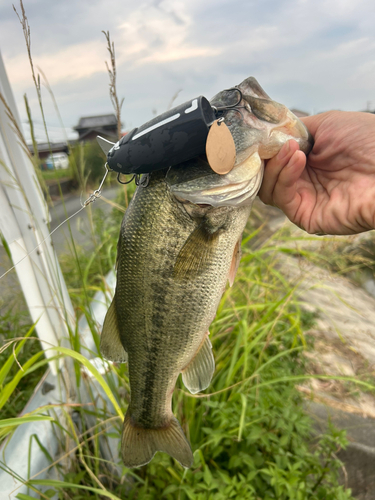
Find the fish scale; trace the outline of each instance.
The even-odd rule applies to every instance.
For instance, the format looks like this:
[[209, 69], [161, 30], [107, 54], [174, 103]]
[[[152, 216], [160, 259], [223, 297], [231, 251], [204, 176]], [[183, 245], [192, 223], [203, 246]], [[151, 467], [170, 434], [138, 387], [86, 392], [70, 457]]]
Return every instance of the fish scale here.
[[[254, 78], [249, 78], [239, 85], [244, 99], [239, 109], [228, 111], [226, 119], [236, 147], [236, 162], [232, 172], [222, 175], [213, 172], [204, 158], [197, 158], [167, 169], [153, 172], [147, 187], [139, 186], [125, 214], [121, 227], [118, 249], [117, 280], [115, 295], [104, 322], [100, 346], [103, 356], [113, 361], [123, 362], [128, 360], [129, 369], [130, 399], [124, 422], [121, 447], [124, 464], [128, 467], [138, 467], [149, 462], [157, 451], [167, 452], [187, 468], [192, 465], [193, 455], [189, 444], [171, 408], [172, 395], [179, 373], [190, 392], [196, 393], [209, 387], [215, 366], [208, 332], [228, 280], [232, 285], [241, 256], [240, 247], [242, 234], [262, 179], [264, 160], [277, 152], [288, 139], [296, 137], [303, 151], [308, 152], [311, 145], [307, 130], [287, 108], [269, 99]], [[228, 94], [224, 91], [213, 98], [213, 105], [229, 104]], [[284, 132], [287, 119], [289, 132]]]
[[[170, 428], [176, 439], [175, 446], [185, 448], [184, 465], [190, 464], [192, 459], [190, 447], [180, 428], [172, 426], [175, 420], [171, 407], [172, 394], [179, 374], [188, 366], [205, 340], [227, 281], [235, 245], [240, 239], [250, 211], [250, 206], [237, 209], [227, 206], [218, 219], [217, 214], [210, 219], [210, 212], [218, 211], [208, 207], [203, 218], [191, 217], [183, 205], [175, 200], [165, 179], [166, 171], [152, 175], [148, 188], [138, 188], [124, 218], [121, 229], [117, 273], [118, 277], [114, 300], [121, 343], [128, 355], [131, 401], [128, 408], [129, 428], [140, 430], [160, 430]], [[175, 275], [175, 265], [181, 250], [189, 239], [202, 225], [202, 220], [210, 230], [210, 225], [222, 227], [213, 250], [205, 261], [204, 267], [194, 278]], [[132, 464], [126, 452], [123, 456], [125, 464]]]
[[[122, 278], [116, 289], [116, 299], [121, 339], [129, 357], [129, 375], [131, 382], [131, 399], [130, 410], [135, 421], [144, 426], [163, 426], [170, 417], [170, 397], [179, 374], [196, 352], [212, 320], [226, 282], [232, 253], [227, 240], [220, 246], [207, 267], [208, 271], [193, 283], [173, 278], [173, 270], [179, 251], [198, 224], [179, 208], [170, 193], [168, 187], [159, 174], [150, 184], [147, 190], [139, 189], [123, 223], [121, 233], [124, 244], [121, 248], [118, 272]], [[236, 243], [243, 229], [243, 224], [237, 232], [230, 228], [234, 235], [232, 246]], [[249, 210], [244, 210], [243, 223], [247, 220]], [[163, 235], [169, 232], [168, 241]], [[147, 213], [147, 222], [142, 219]], [[154, 390], [155, 384], [159, 390]]]

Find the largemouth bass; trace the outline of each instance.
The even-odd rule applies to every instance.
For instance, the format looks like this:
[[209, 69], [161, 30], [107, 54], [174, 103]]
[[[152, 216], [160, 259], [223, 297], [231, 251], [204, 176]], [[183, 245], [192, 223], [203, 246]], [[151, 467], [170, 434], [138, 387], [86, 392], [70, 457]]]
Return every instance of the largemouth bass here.
[[[169, 169], [153, 173], [146, 189], [139, 186], [123, 218], [118, 245], [117, 282], [114, 298], [105, 318], [100, 345], [103, 356], [112, 361], [123, 362], [128, 361], [131, 399], [124, 421], [121, 447], [124, 464], [128, 467], [138, 467], [149, 462], [157, 451], [164, 451], [176, 459], [185, 467], [191, 467], [193, 460], [192, 449], [171, 409], [171, 398], [180, 372], [184, 384], [190, 392], [195, 393], [208, 388], [215, 369], [215, 364], [208, 329], [214, 318], [227, 281], [232, 285], [240, 260], [242, 234], [263, 176], [263, 158], [274, 156], [286, 140], [292, 137], [299, 141], [301, 149], [308, 151], [311, 146], [307, 130], [287, 108], [269, 99], [254, 78], [249, 78], [239, 86], [243, 97], [240, 107], [226, 112], [224, 119], [234, 139], [236, 150], [236, 163], [232, 171], [223, 176], [213, 172], [205, 159], [199, 158]], [[210, 102], [216, 106], [230, 104], [233, 96], [223, 91]]]

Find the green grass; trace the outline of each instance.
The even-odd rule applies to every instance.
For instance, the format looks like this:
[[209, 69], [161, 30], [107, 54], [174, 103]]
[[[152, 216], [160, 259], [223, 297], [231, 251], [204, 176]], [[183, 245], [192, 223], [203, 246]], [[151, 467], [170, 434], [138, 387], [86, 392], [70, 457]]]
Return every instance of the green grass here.
[[[79, 331], [70, 332], [70, 348], [58, 348], [59, 356], [73, 359], [77, 385], [83, 384], [91, 398], [89, 404], [63, 408], [64, 418], [58, 420], [50, 407], [41, 408], [37, 413], [16, 418], [47, 364], [38, 341], [30, 338], [34, 333], [25, 313], [19, 321], [11, 308], [3, 315], [0, 333], [7, 349], [0, 349], [0, 441], [25, 422], [53, 418], [51, 422], [60, 444], [58, 458], [49, 457], [45, 444], [36, 439], [41, 450], [50, 461], [50, 472], [57, 472], [62, 480], [30, 478], [26, 485], [41, 498], [47, 499], [56, 494], [59, 499], [86, 500], [105, 498], [151, 500], [226, 500], [231, 498], [244, 500], [349, 500], [352, 494], [338, 484], [337, 473], [342, 464], [335, 458], [338, 450], [346, 445], [345, 433], [330, 427], [326, 433], [317, 437], [312, 433], [312, 423], [303, 410], [303, 400], [295, 385], [306, 379], [303, 350], [308, 348], [304, 333], [315, 319], [301, 307], [294, 287], [278, 271], [277, 261], [280, 254], [288, 251], [289, 234], [280, 232], [262, 243], [259, 229], [250, 223], [243, 239], [243, 258], [234, 287], [225, 292], [210, 332], [217, 367], [212, 383], [203, 394], [192, 396], [179, 380], [173, 396], [174, 411], [191, 443], [194, 454], [194, 466], [186, 471], [168, 455], [159, 453], [147, 466], [133, 470], [126, 469], [121, 462], [114, 464], [105, 459], [101, 452], [103, 443], [112, 438], [120, 445], [122, 417], [129, 403], [129, 385], [127, 365], [108, 364], [108, 373], [102, 377], [82, 355]], [[117, 241], [122, 213], [116, 211], [107, 219], [94, 209], [93, 229], [96, 245], [92, 253], [76, 248], [76, 259], [69, 255], [62, 259], [62, 268], [77, 315], [86, 316], [96, 345], [100, 334], [91, 318], [90, 300], [97, 290], [105, 290], [104, 275], [114, 267]], [[104, 158], [96, 143], [86, 145], [78, 144], [71, 149], [69, 172], [83, 190], [89, 182], [98, 187], [98, 179], [102, 177]], [[42, 181], [65, 177], [68, 171], [43, 172]], [[93, 389], [94, 383], [99, 385], [113, 403], [114, 411]], [[135, 188], [132, 183], [117, 201], [124, 206]], [[345, 382], [360, 383], [373, 392], [372, 383], [341, 377]], [[40, 85], [33, 74], [42, 112]], [[82, 367], [90, 370], [93, 379], [82, 375]], [[30, 495], [18, 495], [21, 500], [30, 500]]]
[[41, 171], [43, 179], [47, 181], [66, 178], [73, 178], [73, 171], [72, 167], [67, 168], [69, 169], [63, 169], [43, 170]]
[[[345, 434], [331, 427], [325, 435], [313, 437], [312, 423], [303, 410], [303, 399], [294, 386], [306, 378], [302, 353], [306, 346], [304, 331], [312, 325], [314, 317], [302, 309], [296, 297], [296, 291], [277, 270], [277, 259], [283, 249], [281, 240], [289, 238], [279, 233], [262, 245], [252, 246], [258, 231], [249, 226], [243, 241], [243, 258], [234, 287], [225, 292], [210, 332], [217, 367], [211, 386], [202, 394], [193, 396], [178, 382], [173, 398], [173, 409], [191, 442], [194, 453], [193, 469], [185, 470], [169, 456], [158, 453], [149, 465], [131, 471], [118, 464], [107, 463], [101, 455], [99, 445], [102, 436], [113, 437], [120, 443], [121, 418], [93, 398], [91, 407], [78, 407], [73, 414], [66, 410], [67, 425], [59, 430], [63, 450], [64, 442], [73, 444], [70, 465], [67, 469], [55, 464], [63, 474], [64, 482], [29, 481], [29, 486], [38, 490], [43, 485], [62, 499], [69, 498], [76, 500], [105, 497], [110, 498], [186, 500], [192, 498], [200, 500], [237, 498], [250, 500], [289, 499], [303, 500], [308, 499], [342, 500], [351, 498], [350, 493], [338, 484], [337, 472], [341, 465], [335, 457], [336, 452], [346, 444]], [[79, 261], [63, 261], [63, 268], [76, 308], [89, 318], [87, 299], [103, 286], [103, 276], [114, 264], [121, 212], [116, 212], [105, 220], [98, 211], [94, 221], [98, 245], [93, 255], [78, 251]], [[110, 371], [104, 378], [106, 390], [124, 412], [129, 401], [129, 383], [126, 365], [110, 365]], [[65, 350], [65, 355], [73, 356], [78, 367], [87, 363], [77, 354]], [[114, 472], [113, 465], [122, 467], [122, 478]], [[95, 426], [89, 427], [88, 417], [94, 418]], [[93, 335], [97, 338], [96, 326], [91, 324]], [[76, 352], [80, 350], [79, 340], [74, 345]]]
[[373, 232], [369, 232], [364, 235], [320, 237], [312, 236], [303, 238], [297, 237], [295, 241], [302, 243], [294, 248], [289, 248], [288, 252], [295, 256], [302, 257], [316, 265], [339, 275], [347, 277], [354, 283], [360, 285], [367, 279], [375, 279], [375, 237]]
[[[34, 328], [30, 321], [28, 313], [15, 307], [5, 309], [3, 305], [3, 311], [0, 318], [0, 414], [2, 419], [13, 418], [17, 417], [23, 409], [30, 398], [37, 384], [46, 370], [46, 366], [34, 366], [34, 370], [25, 378], [19, 366], [23, 367], [31, 359], [35, 356], [40, 356], [41, 350], [41, 346], [39, 340], [29, 340], [18, 345], [18, 349], [13, 354], [11, 349], [2, 350], [3, 345], [6, 345], [16, 337], [26, 337], [35, 336]], [[10, 394], [10, 389], [15, 380], [19, 380], [13, 390]], [[0, 442], [2, 440], [0, 432]]]

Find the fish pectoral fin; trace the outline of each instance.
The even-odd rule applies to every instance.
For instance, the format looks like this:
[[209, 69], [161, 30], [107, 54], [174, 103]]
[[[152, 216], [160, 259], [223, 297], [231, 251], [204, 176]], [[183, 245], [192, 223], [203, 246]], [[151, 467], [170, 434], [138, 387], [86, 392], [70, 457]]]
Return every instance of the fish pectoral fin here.
[[237, 242], [235, 246], [231, 264], [228, 276], [228, 281], [231, 288], [233, 284], [235, 279], [241, 258], [242, 254], [241, 250], [241, 246], [242, 234], [241, 237]]
[[115, 297], [114, 297], [105, 317], [100, 340], [100, 350], [103, 356], [107, 359], [114, 362], [127, 362], [128, 356], [121, 342], [115, 303]]
[[193, 459], [193, 454], [190, 446], [177, 419], [172, 415], [171, 420], [168, 426], [160, 429], [150, 429], [139, 427], [132, 425], [131, 418], [128, 410], [125, 417], [123, 428], [121, 446], [123, 462], [127, 468], [139, 467], [148, 463], [153, 457], [157, 451], [165, 452], [177, 460], [180, 464], [186, 468], [192, 467]]
[[215, 370], [215, 363], [212, 351], [212, 346], [207, 331], [207, 334], [203, 342], [192, 360], [182, 372], [182, 379], [185, 386], [193, 395], [207, 388], [210, 383]]
[[219, 235], [217, 231], [213, 233], [209, 233], [202, 224], [194, 230], [184, 244], [177, 257], [174, 268], [174, 277], [179, 279], [188, 278], [193, 278], [200, 275], [205, 270], [207, 266], [212, 260], [212, 256], [217, 244]]

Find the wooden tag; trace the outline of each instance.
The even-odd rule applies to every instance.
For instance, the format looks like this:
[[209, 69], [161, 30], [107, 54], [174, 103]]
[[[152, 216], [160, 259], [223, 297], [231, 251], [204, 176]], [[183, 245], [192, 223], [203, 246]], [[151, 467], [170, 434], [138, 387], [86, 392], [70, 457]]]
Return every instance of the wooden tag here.
[[216, 120], [212, 125], [209, 132], [206, 143], [206, 153], [209, 164], [213, 171], [221, 175], [226, 174], [232, 170], [235, 162], [236, 154], [235, 144], [231, 133], [226, 124], [222, 121]]

